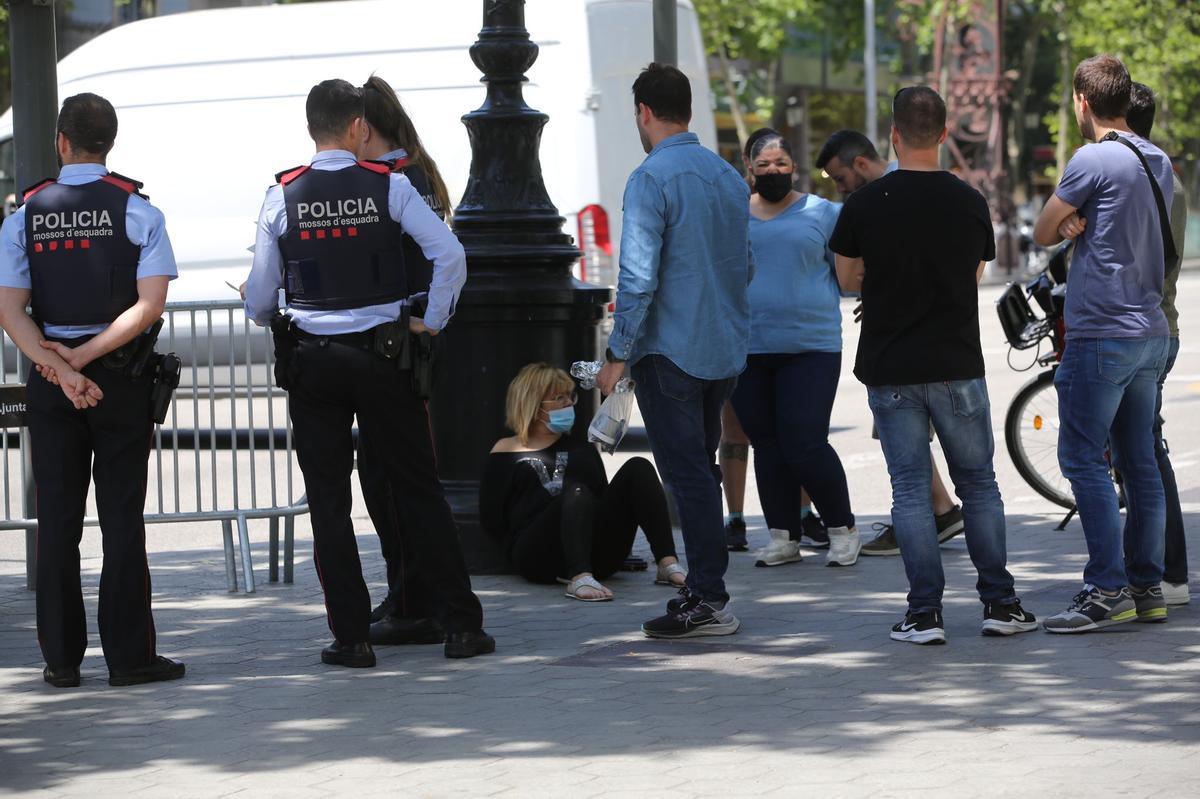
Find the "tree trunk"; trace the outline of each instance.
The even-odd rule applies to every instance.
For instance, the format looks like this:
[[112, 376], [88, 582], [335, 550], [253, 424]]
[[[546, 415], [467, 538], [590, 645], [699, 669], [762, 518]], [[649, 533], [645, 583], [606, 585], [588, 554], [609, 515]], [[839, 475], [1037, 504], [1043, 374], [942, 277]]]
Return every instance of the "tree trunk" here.
[[1026, 100], [1030, 88], [1041, 35], [1047, 21], [1045, 15], [1038, 10], [1031, 10], [1033, 18], [1025, 35], [1018, 78], [1011, 95], [1010, 118], [1012, 123], [1008, 146], [1008, 172], [1014, 189], [1020, 188], [1023, 195], [1028, 195], [1028, 181], [1021, 179], [1018, 185], [1017, 176], [1023, 174], [1021, 170], [1021, 156], [1024, 150], [1026, 135], [1025, 117], [1027, 105]]
[[1061, 179], [1066, 167], [1068, 156], [1067, 150], [1069, 137], [1068, 133], [1073, 113], [1073, 75], [1071, 67], [1071, 51], [1070, 42], [1067, 36], [1068, 16], [1065, 2], [1060, 2], [1057, 8], [1060, 34], [1060, 71], [1061, 91], [1056, 148], [1057, 179]]
[[727, 56], [724, 46], [720, 46], [716, 50], [721, 69], [721, 76], [733, 118], [739, 142], [739, 151], [743, 153], [749, 135], [740, 101], [734, 84], [732, 67]]

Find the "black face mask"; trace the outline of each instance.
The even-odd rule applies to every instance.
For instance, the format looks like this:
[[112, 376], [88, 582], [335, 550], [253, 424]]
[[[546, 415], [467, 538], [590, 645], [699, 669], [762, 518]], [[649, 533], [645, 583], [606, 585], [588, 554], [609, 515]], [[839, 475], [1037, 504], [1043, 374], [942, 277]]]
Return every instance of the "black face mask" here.
[[758, 194], [767, 202], [774, 203], [783, 200], [792, 190], [792, 173], [769, 173], [754, 176], [754, 187]]

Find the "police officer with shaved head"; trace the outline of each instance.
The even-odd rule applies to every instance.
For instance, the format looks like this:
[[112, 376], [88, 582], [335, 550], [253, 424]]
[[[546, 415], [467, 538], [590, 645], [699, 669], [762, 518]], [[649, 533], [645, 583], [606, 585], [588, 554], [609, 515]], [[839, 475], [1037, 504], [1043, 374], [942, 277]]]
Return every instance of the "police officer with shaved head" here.
[[[298, 458], [304, 474], [314, 536], [314, 559], [325, 595], [328, 621], [335, 641], [321, 652], [325, 664], [369, 668], [377, 662], [369, 639], [370, 597], [362, 573], [350, 514], [354, 418], [376, 448], [414, 544], [421, 571], [435, 593], [448, 657], [469, 657], [494, 651], [495, 641], [482, 630], [482, 608], [471, 587], [453, 519], [436, 473], [427, 412], [413, 385], [410, 334], [438, 334], [448, 322], [466, 277], [465, 253], [459, 241], [416, 192], [407, 178], [384, 163], [356, 160], [365, 138], [363, 91], [343, 80], [327, 80], [312, 88], [306, 102], [308, 129], [317, 151], [310, 164], [281, 172], [267, 193], [260, 216], [252, 270], [244, 289], [247, 314], [259, 325], [271, 325], [275, 338], [277, 383], [288, 390]], [[401, 252], [406, 232], [434, 266], [424, 318], [411, 317], [405, 300], [409, 293]], [[285, 291], [286, 311], [278, 312], [279, 289]]]
[[162, 214], [139, 193], [142, 184], [109, 171], [105, 162], [117, 134], [117, 114], [106, 98], [82, 93], [65, 100], [57, 121], [57, 150], [62, 167], [57, 179], [48, 179], [23, 192], [24, 205], [7, 219], [0, 234], [0, 324], [33, 364], [28, 376], [27, 404], [34, 477], [38, 494], [37, 634], [46, 664], [43, 679], [56, 687], [77, 687], [88, 636], [80, 580], [80, 544], [91, 471], [94, 478], [104, 554], [99, 593], [99, 630], [111, 685], [129, 685], [181, 678], [185, 665], [157, 655], [143, 517], [155, 382], [149, 365], [170, 282], [178, 273]]

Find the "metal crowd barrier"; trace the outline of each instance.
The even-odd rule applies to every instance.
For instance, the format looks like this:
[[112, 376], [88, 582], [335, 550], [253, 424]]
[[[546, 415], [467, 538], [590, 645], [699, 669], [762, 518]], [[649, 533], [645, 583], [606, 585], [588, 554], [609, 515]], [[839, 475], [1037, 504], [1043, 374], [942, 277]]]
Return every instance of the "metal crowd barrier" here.
[[[294, 457], [287, 393], [275, 387], [270, 332], [245, 318], [240, 301], [171, 303], [166, 306], [164, 325], [157, 346], [158, 352], [177, 352], [183, 363], [181, 379], [165, 423], [156, 427], [149, 459], [145, 519], [147, 523], [221, 521], [229, 592], [239, 590], [233, 529], [235, 525], [245, 592], [255, 591], [248, 521], [268, 518], [270, 547], [269, 580], [279, 580], [280, 520], [283, 524], [283, 582], [293, 582], [295, 517], [308, 512], [302, 477]], [[1, 446], [3, 489], [0, 528], [27, 530], [27, 572], [33, 589], [34, 532], [37, 525], [27, 430], [18, 435], [8, 429]], [[25, 383], [27, 363], [6, 335], [0, 343], [0, 376], [5, 384]], [[89, 496], [86, 526], [98, 526], [93, 498]], [[0, 418], [8, 425], [11, 403], [0, 397]]]

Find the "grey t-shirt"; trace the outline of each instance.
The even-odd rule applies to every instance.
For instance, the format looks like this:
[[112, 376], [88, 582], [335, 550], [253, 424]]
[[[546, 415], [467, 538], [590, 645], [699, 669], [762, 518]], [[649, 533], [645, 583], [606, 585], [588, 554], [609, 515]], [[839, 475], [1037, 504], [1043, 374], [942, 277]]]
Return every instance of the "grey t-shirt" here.
[[[1164, 278], [1164, 253], [1156, 203], [1141, 161], [1123, 143], [1113, 141], [1088, 144], [1077, 151], [1068, 164], [1055, 194], [1086, 219], [1086, 231], [1077, 239], [1068, 277], [1066, 308], [1067, 338], [1137, 338], [1168, 335], [1167, 321], [1162, 309]], [[1168, 209], [1173, 199], [1173, 175], [1169, 157], [1151, 142], [1132, 133], [1123, 133], [1145, 156], [1159, 183]]]
[[1180, 274], [1185, 244], [1187, 213], [1186, 192], [1178, 176], [1173, 174], [1174, 184], [1174, 198], [1170, 205], [1170, 223], [1178, 258], [1168, 271], [1164, 284], [1162, 308], [1167, 320], [1171, 337], [1179, 337], [1178, 312], [1175, 306], [1175, 300], [1177, 292], [1177, 282]]

